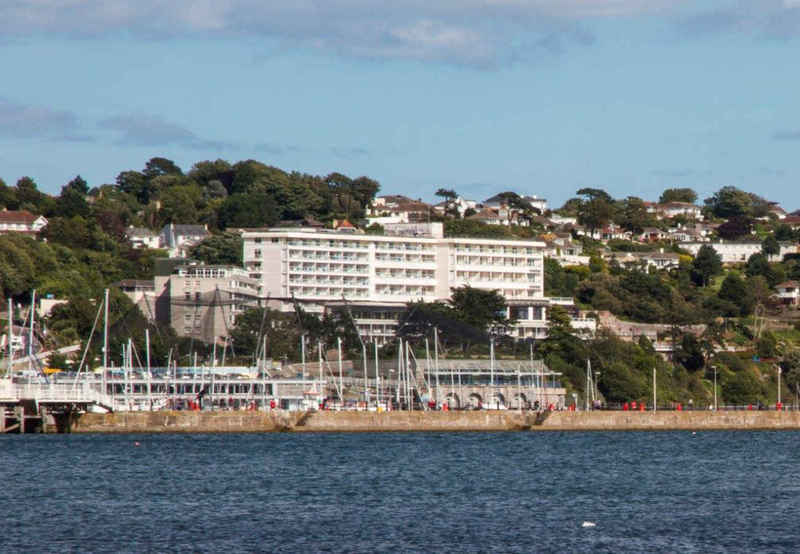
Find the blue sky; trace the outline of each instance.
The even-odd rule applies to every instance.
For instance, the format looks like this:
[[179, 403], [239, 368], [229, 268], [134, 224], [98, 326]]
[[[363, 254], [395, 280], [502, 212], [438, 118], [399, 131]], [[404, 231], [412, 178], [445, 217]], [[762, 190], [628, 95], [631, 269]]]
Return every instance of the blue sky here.
[[400, 193], [429, 200], [442, 185], [479, 200], [503, 189], [544, 196], [556, 207], [584, 186], [603, 188], [616, 197], [634, 195], [653, 200], [668, 186], [690, 186], [704, 198], [725, 185], [735, 185], [780, 202], [788, 210], [800, 209], [800, 0], [375, 0], [2, 0], [0, 13], [0, 177], [10, 184], [27, 174], [44, 190], [55, 193], [78, 172], [93, 186], [113, 181], [122, 170], [139, 169], [154, 155], [173, 159], [187, 171], [195, 161], [222, 158], [231, 161], [252, 158], [286, 169], [322, 174], [334, 171], [377, 178], [384, 193]]

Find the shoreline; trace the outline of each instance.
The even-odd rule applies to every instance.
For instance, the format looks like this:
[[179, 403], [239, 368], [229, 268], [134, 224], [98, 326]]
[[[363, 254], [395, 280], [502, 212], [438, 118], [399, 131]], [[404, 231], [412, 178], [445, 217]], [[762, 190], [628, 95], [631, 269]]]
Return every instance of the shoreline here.
[[291, 412], [277, 410], [269, 412], [201, 412], [193, 411], [136, 412], [76, 415], [65, 432], [83, 434], [124, 433], [257, 433], [280, 432], [304, 433], [363, 432], [500, 432], [539, 431], [546, 432], [569, 431], [662, 431], [684, 430], [688, 431], [749, 430], [800, 430], [800, 412], [750, 411], [729, 411], [707, 412], [703, 411], [621, 412], [617, 411], [551, 412], [544, 416], [536, 413], [492, 410], [463, 412]]

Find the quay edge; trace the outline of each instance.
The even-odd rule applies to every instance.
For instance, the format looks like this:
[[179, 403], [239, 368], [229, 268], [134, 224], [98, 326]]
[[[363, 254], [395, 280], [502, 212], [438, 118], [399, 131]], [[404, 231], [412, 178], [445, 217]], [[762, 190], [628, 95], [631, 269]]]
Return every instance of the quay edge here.
[[172, 411], [111, 413], [107, 414], [87, 413], [76, 417], [70, 428], [71, 433], [207, 433], [234, 432], [238, 433], [287, 432], [451, 432], [546, 431], [644, 431], [667, 430], [800, 430], [800, 412], [749, 411], [635, 412], [594, 411], [590, 412], [553, 412], [544, 417], [533, 412], [494, 410], [455, 412], [335, 412], [331, 411], [309, 412], [291, 412], [277, 410], [269, 412], [254, 412], [242, 411], [222, 412]]

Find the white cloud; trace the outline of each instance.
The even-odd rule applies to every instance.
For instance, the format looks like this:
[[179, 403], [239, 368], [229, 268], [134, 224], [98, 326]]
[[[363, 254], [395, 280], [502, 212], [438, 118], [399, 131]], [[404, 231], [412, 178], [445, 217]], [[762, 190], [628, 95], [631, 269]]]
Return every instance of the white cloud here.
[[165, 37], [192, 34], [248, 35], [286, 42], [296, 46], [335, 52], [348, 56], [374, 58], [440, 60], [472, 65], [490, 65], [526, 56], [519, 51], [563, 33], [566, 43], [575, 42], [574, 37], [587, 33], [574, 30], [583, 18], [637, 13], [658, 10], [684, 0], [395, 0], [388, 2], [369, 0], [1, 0], [0, 5], [0, 36], [44, 32], [65, 35], [91, 36], [116, 33], [122, 30], [148, 37]]
[[721, 31], [740, 30], [738, 26], [723, 25], [725, 12], [728, 19], [745, 19], [772, 35], [793, 35], [798, 28], [790, 12], [799, 12], [800, 0], [761, 0], [752, 3], [726, 2], [712, 11], [709, 3], [698, 3], [687, 0], [395, 0], [384, 2], [373, 0], [1, 0], [0, 5], [0, 36], [39, 33], [86, 36], [112, 34], [124, 31], [147, 37], [168, 37], [185, 35], [258, 37], [296, 47], [315, 49], [351, 57], [386, 59], [434, 60], [477, 66], [492, 66], [514, 60], [536, 57], [537, 50], [548, 51], [547, 45], [559, 44], [559, 48], [581, 46], [593, 42], [585, 22], [598, 18], [644, 14], [666, 14], [669, 18], [689, 12], [702, 16], [696, 23], [688, 19], [686, 25], [704, 28], [719, 22]]

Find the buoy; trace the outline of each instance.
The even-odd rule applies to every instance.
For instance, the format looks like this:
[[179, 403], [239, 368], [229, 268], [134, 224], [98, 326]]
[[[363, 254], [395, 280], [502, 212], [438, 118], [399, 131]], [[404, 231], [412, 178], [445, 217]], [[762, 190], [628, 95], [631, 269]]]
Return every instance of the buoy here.
[[583, 528], [596, 527], [596, 523], [588, 521], [584, 521], [582, 524], [582, 526]]
[[135, 440], [134, 445], [135, 447], [139, 447], [140, 446], [140, 442], [136, 441]]

